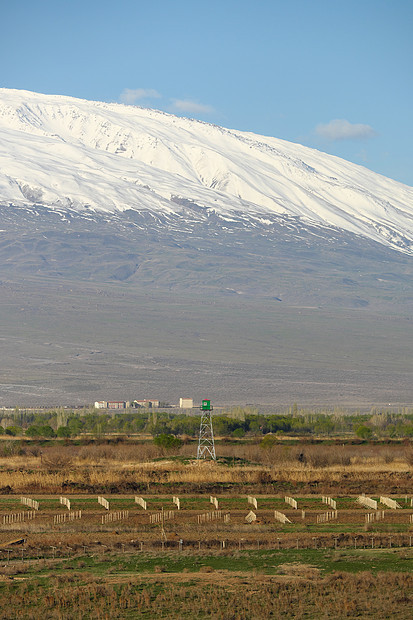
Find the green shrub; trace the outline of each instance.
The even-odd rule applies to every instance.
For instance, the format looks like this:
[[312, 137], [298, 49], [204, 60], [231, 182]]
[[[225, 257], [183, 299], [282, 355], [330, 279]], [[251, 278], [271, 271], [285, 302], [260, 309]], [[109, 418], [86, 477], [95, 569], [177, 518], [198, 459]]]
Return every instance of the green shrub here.
[[182, 441], [177, 437], [171, 434], [162, 433], [156, 436], [153, 441], [155, 445], [166, 450], [173, 450], [181, 447]]
[[25, 434], [30, 437], [40, 437], [51, 438], [57, 436], [53, 429], [50, 425], [30, 425], [27, 430]]
[[69, 428], [64, 426], [60, 426], [57, 430], [57, 437], [62, 438], [70, 438], [72, 433], [71, 432]]
[[356, 436], [362, 439], [369, 439], [372, 437], [373, 433], [372, 429], [369, 427], [365, 425], [359, 425], [355, 430]]
[[5, 434], [11, 436], [17, 436], [22, 434], [22, 428], [18, 426], [10, 426], [5, 429]]

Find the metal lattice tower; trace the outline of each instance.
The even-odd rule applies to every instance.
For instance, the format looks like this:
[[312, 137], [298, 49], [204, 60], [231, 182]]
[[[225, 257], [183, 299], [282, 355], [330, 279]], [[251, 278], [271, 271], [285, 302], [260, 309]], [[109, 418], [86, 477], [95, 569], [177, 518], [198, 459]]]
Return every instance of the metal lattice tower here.
[[199, 440], [197, 454], [197, 459], [205, 459], [209, 457], [214, 460], [216, 459], [212, 421], [212, 412], [213, 408], [211, 405], [210, 400], [203, 400], [201, 408], [201, 418]]

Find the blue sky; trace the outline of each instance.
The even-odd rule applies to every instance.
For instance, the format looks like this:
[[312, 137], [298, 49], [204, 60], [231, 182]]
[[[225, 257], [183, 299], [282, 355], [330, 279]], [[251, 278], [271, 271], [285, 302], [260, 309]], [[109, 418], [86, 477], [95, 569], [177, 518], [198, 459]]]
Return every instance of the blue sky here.
[[122, 102], [151, 107], [233, 128], [282, 138], [337, 155], [413, 186], [412, 120], [413, 14], [413, 0], [143, 0], [18, 0], [0, 0], [0, 86], [112, 102]]

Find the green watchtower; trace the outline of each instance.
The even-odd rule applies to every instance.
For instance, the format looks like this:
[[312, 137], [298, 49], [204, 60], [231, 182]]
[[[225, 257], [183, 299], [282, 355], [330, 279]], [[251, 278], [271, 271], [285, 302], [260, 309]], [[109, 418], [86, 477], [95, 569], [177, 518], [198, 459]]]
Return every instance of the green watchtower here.
[[201, 407], [201, 419], [199, 439], [197, 454], [197, 459], [208, 458], [208, 456], [214, 460], [216, 459], [213, 430], [212, 425], [212, 419], [211, 417], [213, 408], [209, 399], [203, 399]]

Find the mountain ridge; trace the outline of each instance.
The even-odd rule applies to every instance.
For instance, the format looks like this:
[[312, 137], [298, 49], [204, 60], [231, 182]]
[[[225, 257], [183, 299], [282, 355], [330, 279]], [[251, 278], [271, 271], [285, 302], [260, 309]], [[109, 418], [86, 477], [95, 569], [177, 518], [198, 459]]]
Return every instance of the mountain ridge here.
[[292, 216], [322, 227], [334, 227], [358, 234], [408, 254], [413, 254], [413, 189], [354, 164], [309, 148], [274, 138], [223, 128], [196, 120], [181, 118], [162, 112], [139, 107], [81, 100], [59, 95], [49, 96], [31, 92], [0, 89], [0, 198], [4, 204], [42, 204], [49, 207], [86, 213], [89, 209], [109, 213], [130, 209], [165, 215], [174, 213], [184, 216], [181, 202], [190, 201], [201, 209], [212, 210], [221, 216], [241, 220], [244, 214], [264, 221], [267, 216]]

